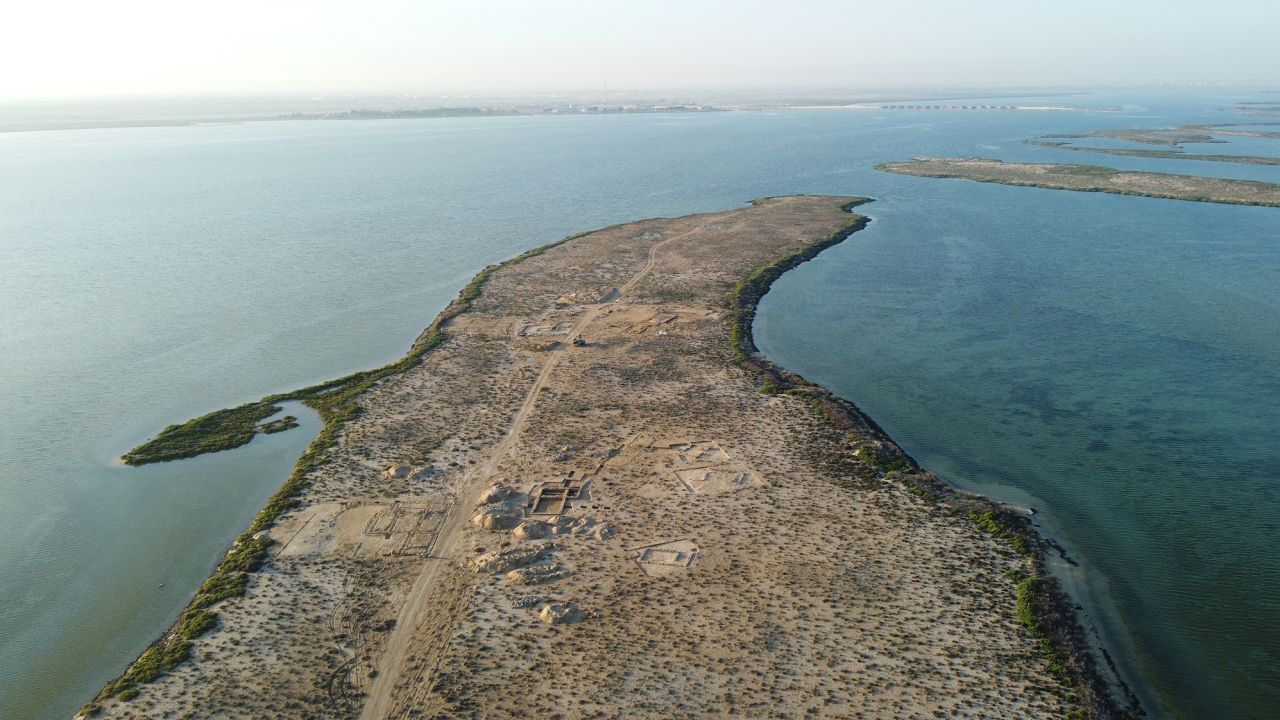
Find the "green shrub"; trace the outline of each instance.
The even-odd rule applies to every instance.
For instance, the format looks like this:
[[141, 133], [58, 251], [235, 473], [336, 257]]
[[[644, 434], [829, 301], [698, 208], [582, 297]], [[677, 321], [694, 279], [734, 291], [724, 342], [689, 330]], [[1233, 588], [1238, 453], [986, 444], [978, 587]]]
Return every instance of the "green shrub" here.
[[996, 517], [994, 511], [990, 510], [980, 515], [971, 511], [968, 515], [969, 519], [986, 531], [991, 534], [1001, 537], [1005, 536], [1005, 528]]
[[257, 534], [271, 527], [279, 516], [294, 505], [308, 483], [307, 472], [325, 463], [327, 450], [336, 444], [341, 427], [361, 413], [356, 399], [376, 383], [419, 365], [428, 353], [447, 339], [441, 328], [451, 319], [466, 311], [481, 294], [484, 284], [497, 269], [538, 255], [583, 233], [534, 249], [505, 262], [483, 268], [418, 339], [406, 355], [394, 363], [286, 393], [269, 396], [257, 402], [217, 411], [165, 429], [151, 440], [126, 453], [122, 459], [131, 466], [177, 459], [238, 447], [251, 441], [261, 421], [281, 411], [280, 402], [298, 399], [314, 409], [323, 421], [322, 429], [300, 457], [290, 475], [256, 517], [250, 528], [240, 535], [211, 577], [203, 584], [169, 636], [148, 647], [123, 674], [100, 692], [99, 699], [131, 690], [135, 684], [150, 682], [189, 657], [192, 639], [215, 627], [217, 615], [206, 609], [223, 600], [245, 594], [250, 573], [258, 570], [266, 559], [273, 540]]
[[934, 492], [926, 489], [908, 480], [904, 484], [908, 492], [921, 498], [929, 502], [935, 503], [941, 500], [941, 496]]
[[235, 448], [246, 444], [252, 440], [258, 423], [280, 411], [281, 407], [270, 403], [256, 402], [229, 409], [219, 410], [177, 425], [170, 425], [153, 438], [125, 454], [122, 459], [127, 465], [138, 465], [194, 457], [202, 454]]
[[1016, 591], [1016, 613], [1019, 620], [1036, 639], [1046, 659], [1046, 666], [1050, 673], [1065, 685], [1071, 685], [1071, 672], [1054, 647], [1052, 642], [1040, 627], [1037, 606], [1042, 581], [1034, 577], [1029, 577], [1018, 583]]
[[163, 672], [177, 665], [189, 656], [191, 643], [185, 639], [175, 637], [158, 642], [147, 649], [130, 667], [125, 674], [126, 679], [135, 683], [148, 683], [160, 676]]
[[238, 539], [219, 566], [219, 571], [224, 573], [237, 572], [252, 572], [257, 570], [265, 560], [268, 549], [275, 543], [268, 536], [255, 534], [246, 538], [242, 536]]
[[984, 530], [994, 536], [1008, 540], [1011, 546], [1020, 554], [1027, 555], [1031, 554], [1031, 549], [1026, 540], [1022, 535], [1009, 529], [1002, 523], [994, 510], [988, 510], [981, 515], [971, 510], [968, 514], [968, 518]]
[[119, 692], [116, 697], [123, 702], [127, 702], [137, 697], [141, 692], [135, 687], [129, 687]]
[[[774, 282], [787, 271], [812, 258], [825, 249], [839, 243], [869, 222], [866, 217], [852, 214], [849, 221], [826, 238], [800, 251], [781, 258], [770, 264], [758, 269], [746, 278], [736, 283], [730, 294], [730, 304], [735, 313], [730, 330], [730, 346], [734, 362], [740, 365], [746, 363], [755, 348], [751, 330], [758, 303]], [[860, 199], [846, 204], [843, 209], [847, 211], [868, 200]]]
[[198, 637], [214, 627], [217, 620], [217, 615], [206, 609], [200, 608], [185, 612], [181, 618], [177, 631], [178, 635], [188, 639]]
[[883, 460], [875, 448], [869, 445], [863, 445], [856, 453], [857, 457], [873, 467], [885, 471], [909, 472], [911, 468], [909, 463], [903, 455], [892, 449], [893, 459], [888, 461]]
[[208, 607], [222, 600], [243, 595], [246, 591], [249, 577], [246, 573], [223, 573], [219, 572], [210, 577], [201, 587], [189, 608], [198, 609]]

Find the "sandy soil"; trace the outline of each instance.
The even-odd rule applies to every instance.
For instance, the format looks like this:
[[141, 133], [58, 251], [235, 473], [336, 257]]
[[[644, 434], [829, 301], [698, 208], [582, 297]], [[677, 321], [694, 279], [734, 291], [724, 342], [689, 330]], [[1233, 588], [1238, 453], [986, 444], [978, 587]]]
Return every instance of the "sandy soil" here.
[[130, 703], [107, 702], [105, 717], [188, 718], [346, 718], [1061, 717], [1069, 708], [1066, 689], [1047, 673], [1037, 644], [1014, 616], [1015, 577], [1027, 559], [952, 512], [913, 496], [895, 479], [868, 482], [847, 472], [859, 448], [878, 441], [836, 429], [801, 397], [760, 394], [760, 376], [731, 362], [727, 297], [737, 280], [846, 226], [845, 198], [787, 196], [729, 212], [633, 223], [593, 233], [496, 272], [469, 313], [453, 321], [448, 340], [420, 366], [374, 387], [299, 506], [274, 527], [275, 554], [244, 596], [221, 605], [221, 626], [195, 641], [194, 659], [151, 685]]

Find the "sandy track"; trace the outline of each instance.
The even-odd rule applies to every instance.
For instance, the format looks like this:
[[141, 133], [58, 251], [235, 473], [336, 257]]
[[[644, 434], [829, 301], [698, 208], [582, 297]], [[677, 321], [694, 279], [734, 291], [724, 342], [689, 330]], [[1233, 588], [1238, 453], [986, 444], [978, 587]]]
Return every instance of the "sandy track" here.
[[[484, 463], [471, 469], [466, 476], [464, 496], [451, 507], [432, 546], [432, 550], [410, 592], [390, 636], [375, 678], [360, 716], [361, 720], [380, 720], [386, 716], [402, 674], [402, 669], [421, 620], [420, 616], [443, 565], [453, 556], [468, 513], [494, 473], [497, 465], [507, 454], [524, 428], [541, 392], [559, 361], [572, 345], [548, 353], [533, 384], [503, 437]], [[691, 230], [662, 239], [649, 248], [646, 265], [619, 288], [618, 298], [633, 288], [656, 267], [658, 251], [669, 243], [696, 233], [702, 225]], [[605, 303], [587, 306], [584, 313], [567, 334], [570, 339], [583, 335]], [[423, 648], [428, 658], [434, 655], [440, 647]], [[430, 660], [427, 667], [434, 669], [439, 660]]]

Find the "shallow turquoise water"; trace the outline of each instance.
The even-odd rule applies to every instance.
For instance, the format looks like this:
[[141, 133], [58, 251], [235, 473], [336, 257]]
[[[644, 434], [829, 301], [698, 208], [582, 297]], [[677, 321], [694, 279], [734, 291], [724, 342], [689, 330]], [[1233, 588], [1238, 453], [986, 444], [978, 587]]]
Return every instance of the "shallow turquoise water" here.
[[[875, 162], [942, 153], [1077, 162], [1085, 155], [1023, 145], [1038, 133], [1235, 119], [1218, 109], [1240, 98], [1224, 96], [1080, 99], [1082, 106], [1127, 104], [1124, 114], [859, 111], [792, 111], [698, 115], [301, 122], [0, 134], [0, 477], [0, 717], [65, 718], [166, 625], [225, 547], [280, 482], [315, 425], [206, 458], [138, 469], [115, 466], [114, 457], [167, 422], [394, 359], [478, 268], [566, 234], [636, 218], [724, 209], [761, 195], [806, 192], [871, 195], [872, 227], [784, 278], [766, 299], [757, 324], [760, 344], [773, 358], [859, 402], [921, 461], [955, 483], [1034, 503], [1081, 564], [1104, 630], [1168, 711], [1190, 717], [1269, 717], [1280, 704], [1280, 562], [1276, 558], [1280, 360], [1280, 209], [1227, 207], [912, 178], [874, 172]], [[1280, 168], [1105, 157], [1116, 166], [1280, 181]]]
[[[1127, 659], [1153, 676], [1157, 693], [1177, 703], [1188, 717], [1268, 717], [1276, 707], [1280, 670], [1280, 566], [1274, 559], [1280, 519], [1280, 452], [1275, 443], [1280, 425], [1280, 271], [1276, 267], [1276, 219], [1263, 212], [1224, 213], [1222, 208], [1170, 203], [1135, 226], [1123, 198], [1041, 193], [1018, 197], [999, 188], [965, 187], [928, 222], [875, 211], [876, 227], [781, 280], [763, 302], [757, 328], [760, 345], [770, 356], [855, 400], [922, 463], [963, 486], [1048, 511], [1040, 521], [1069, 545], [1111, 612], [1110, 633], [1137, 645]], [[952, 216], [950, 202], [985, 207], [989, 213]]]

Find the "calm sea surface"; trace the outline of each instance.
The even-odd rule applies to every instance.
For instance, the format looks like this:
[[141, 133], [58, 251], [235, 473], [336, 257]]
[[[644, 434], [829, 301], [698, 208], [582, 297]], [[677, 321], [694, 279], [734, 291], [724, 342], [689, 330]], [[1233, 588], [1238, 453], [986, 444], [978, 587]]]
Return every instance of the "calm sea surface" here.
[[[304, 410], [304, 427], [230, 452], [132, 470], [116, 464], [117, 455], [172, 421], [392, 360], [480, 267], [574, 232], [632, 219], [730, 208], [764, 194], [817, 193], [872, 195], [870, 228], [783, 278], [762, 304], [757, 326], [759, 345], [774, 359], [858, 402], [924, 464], [956, 484], [1040, 510], [1040, 522], [1081, 565], [1065, 569], [1113, 653], [1164, 717], [1271, 718], [1280, 713], [1280, 211], [904, 177], [873, 171], [875, 163], [932, 154], [1079, 162], [1280, 182], [1280, 168], [1088, 155], [1022, 144], [1036, 133], [1240, 120], [1223, 108], [1252, 94], [1229, 94], [1066, 97], [1026, 102], [1125, 107], [1119, 113], [806, 110], [679, 115], [294, 122], [0, 134], [0, 718], [65, 719], [168, 625], [227, 545], [277, 487], [319, 424]], [[1188, 151], [1280, 154], [1280, 141], [1243, 140]]]

